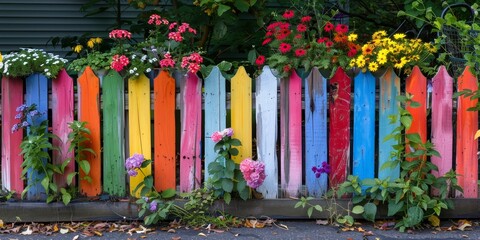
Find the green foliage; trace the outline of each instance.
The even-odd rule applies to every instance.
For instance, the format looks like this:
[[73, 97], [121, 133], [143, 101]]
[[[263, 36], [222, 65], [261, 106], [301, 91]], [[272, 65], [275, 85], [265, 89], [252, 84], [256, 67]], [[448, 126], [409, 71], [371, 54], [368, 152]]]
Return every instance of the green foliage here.
[[109, 69], [110, 67], [110, 63], [114, 54], [113, 52], [101, 52], [95, 51], [90, 53], [89, 53], [84, 57], [75, 59], [69, 64], [68, 69], [78, 73], [80, 73], [84, 71], [85, 67], [90, 66], [95, 72], [96, 70]]
[[[80, 169], [84, 174], [81, 180], [85, 180], [91, 183], [91, 179], [89, 175], [90, 171], [90, 164], [86, 158], [86, 154], [91, 154], [95, 155], [95, 152], [90, 148], [86, 147], [87, 143], [90, 142], [89, 134], [91, 134], [89, 129], [86, 126], [88, 122], [74, 121], [68, 124], [71, 131], [68, 135], [68, 140], [70, 144], [68, 151], [74, 153], [74, 160], [78, 165]], [[75, 176], [79, 172], [71, 172], [67, 177], [67, 184], [71, 184]]]
[[61, 70], [65, 67], [67, 60], [59, 57], [59, 56], [51, 54], [39, 49], [22, 48], [18, 51], [3, 55], [3, 64], [4, 65], [0, 64], [0, 70], [3, 74], [3, 76], [18, 77], [25, 77], [30, 75], [34, 73], [39, 73], [44, 74], [47, 78], [52, 78], [56, 77]]
[[[341, 184], [338, 193], [338, 197], [350, 192], [355, 195], [353, 203], [357, 205], [353, 208], [355, 214], [360, 214], [369, 221], [374, 221], [377, 210], [377, 205], [381, 203], [387, 204], [388, 215], [400, 218], [395, 227], [403, 232], [408, 228], [418, 227], [422, 222], [432, 215], [439, 216], [442, 209], [448, 209], [453, 207], [447, 198], [452, 190], [463, 191], [457, 184], [456, 173], [452, 170], [440, 177], [433, 176], [432, 171], [438, 171], [437, 166], [427, 160], [430, 156], [440, 156], [430, 141], [423, 142], [417, 133], [403, 134], [412, 124], [412, 115], [406, 110], [406, 106], [414, 107], [419, 105], [412, 100], [413, 96], [408, 95], [397, 97], [401, 104], [399, 115], [391, 118], [393, 122], [400, 118], [401, 125], [392, 132], [386, 139], [393, 139], [397, 142], [393, 147], [390, 160], [381, 168], [400, 166], [401, 171], [400, 178], [392, 180], [388, 179], [365, 179], [360, 182], [356, 176], [349, 176], [347, 181]], [[434, 190], [438, 193], [434, 195], [429, 194]], [[406, 149], [411, 149], [407, 153]]]

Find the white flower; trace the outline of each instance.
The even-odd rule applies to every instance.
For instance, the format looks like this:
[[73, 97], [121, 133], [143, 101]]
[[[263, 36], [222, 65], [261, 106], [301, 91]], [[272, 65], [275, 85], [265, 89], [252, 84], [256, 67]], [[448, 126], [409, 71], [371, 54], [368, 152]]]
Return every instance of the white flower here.
[[132, 74], [134, 73], [134, 70], [129, 70], [129, 73]]
[[145, 70], [147, 73], [151, 72], [151, 70], [152, 69], [148, 68]]
[[27, 65], [29, 63], [27, 62], [23, 62], [23, 65]]
[[49, 72], [49, 69], [44, 69], [44, 72]]
[[139, 70], [135, 67], [132, 69], [135, 71]]
[[46, 76], [51, 76], [51, 74], [52, 73], [48, 72], [47, 71]]

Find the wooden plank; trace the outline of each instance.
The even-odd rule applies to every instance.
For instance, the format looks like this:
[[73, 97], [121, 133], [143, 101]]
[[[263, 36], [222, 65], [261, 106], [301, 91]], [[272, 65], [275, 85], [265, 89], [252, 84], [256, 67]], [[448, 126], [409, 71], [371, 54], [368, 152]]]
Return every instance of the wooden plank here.
[[176, 189], [176, 134], [175, 105], [176, 90], [175, 89], [175, 80], [168, 71], [161, 71], [154, 80], [154, 165], [155, 187], [159, 192], [170, 188]]
[[[478, 140], [473, 138], [478, 128], [478, 112], [466, 110], [477, 105], [478, 98], [473, 100], [468, 97], [462, 96], [458, 98], [457, 117], [457, 129], [456, 164], [456, 168], [458, 183], [463, 189], [463, 194], [459, 192], [456, 193], [457, 196], [462, 196], [466, 198], [478, 198], [478, 158], [477, 154], [478, 150]], [[474, 91], [478, 90], [477, 80], [470, 70], [467, 66], [462, 74], [458, 79], [457, 91], [461, 91], [467, 89]]]
[[375, 166], [375, 115], [376, 79], [370, 72], [360, 72], [354, 79], [354, 110], [353, 133], [353, 175], [359, 176], [360, 179], [374, 178]]
[[397, 115], [399, 110], [399, 106], [396, 98], [400, 93], [400, 79], [390, 67], [380, 78], [379, 123], [378, 141], [379, 143], [379, 161], [378, 178], [383, 179], [389, 178], [392, 181], [399, 177], [400, 171], [398, 166], [394, 168], [387, 167], [382, 169], [383, 164], [390, 160], [390, 154], [393, 149], [392, 146], [397, 143], [392, 139], [385, 141], [384, 140], [387, 135], [391, 134], [393, 130], [401, 124], [398, 119], [393, 125], [390, 121], [389, 116], [394, 114]]
[[87, 196], [94, 196], [98, 195], [102, 192], [101, 183], [101, 166], [100, 119], [100, 112], [99, 79], [88, 65], [82, 75], [77, 79], [78, 83], [78, 120], [80, 121], [87, 122], [86, 126], [91, 132], [89, 136], [86, 136], [91, 140], [84, 146], [93, 150], [94, 154], [90, 153], [85, 153], [86, 159], [90, 164], [90, 173], [87, 175], [91, 178], [90, 182], [84, 179], [85, 173], [79, 168], [80, 176], [80, 192]]
[[182, 101], [180, 105], [181, 107], [181, 134], [180, 157], [180, 192], [188, 192], [201, 186], [201, 171], [202, 171], [200, 154], [201, 146], [201, 94], [202, 81], [194, 74], [189, 72], [181, 82], [181, 97]]
[[[427, 138], [427, 89], [426, 91], [427, 79], [421, 72], [418, 66], [415, 66], [412, 71], [410, 75], [406, 80], [406, 92], [414, 96], [412, 100], [420, 104], [420, 106], [415, 108], [408, 106], [407, 105], [406, 110], [410, 112], [413, 118], [411, 126], [409, 129], [406, 129], [406, 134], [412, 134], [417, 133], [420, 135], [420, 139], [425, 143]], [[410, 153], [410, 149], [408, 146], [406, 149], [406, 153]], [[410, 158], [405, 159], [408, 161], [414, 160]], [[409, 140], [406, 140], [407, 145]]]
[[22, 170], [21, 166], [23, 159], [21, 155], [20, 156], [21, 150], [20, 145], [23, 138], [23, 130], [19, 130], [13, 134], [11, 130], [14, 124], [18, 123], [18, 120], [14, 118], [17, 115], [16, 108], [24, 103], [24, 98], [23, 91], [24, 83], [22, 79], [18, 78], [3, 77], [1, 85], [1, 106], [2, 112], [1, 116], [2, 132], [2, 156], [1, 165], [2, 187], [10, 191], [14, 191], [18, 194], [22, 193], [24, 189], [24, 184], [22, 178], [21, 180]]
[[[150, 88], [150, 79], [143, 74], [142, 73], [139, 77], [128, 79], [128, 104], [129, 112], [128, 110], [129, 132], [129, 157], [136, 153], [143, 154], [145, 159], [151, 159], [151, 137]], [[145, 178], [144, 173], [147, 176], [151, 175], [151, 165], [141, 169], [143, 173], [139, 173], [136, 177], [130, 177], [130, 194], [136, 197], [140, 197], [140, 191], [134, 192], [136, 188]]]
[[436, 150], [440, 153], [440, 157], [432, 156], [431, 161], [438, 167], [438, 171], [433, 171], [433, 174], [438, 177], [443, 175], [452, 169], [453, 153], [453, 122], [452, 124], [453, 103], [452, 99], [453, 93], [453, 78], [448, 73], [445, 66], [441, 66], [432, 80], [433, 89], [432, 92], [432, 108], [431, 112], [432, 116], [431, 124], [432, 142], [434, 145]]
[[[37, 104], [37, 110], [42, 114], [35, 118], [29, 123], [33, 126], [38, 126], [43, 121], [48, 120], [48, 79], [44, 75], [38, 74], [33, 74], [27, 77], [25, 83], [26, 89], [25, 98], [25, 102], [28, 107], [33, 104]], [[41, 182], [45, 176], [44, 172], [39, 172], [33, 169], [29, 169], [27, 173], [27, 183], [30, 187], [26, 195], [28, 200], [42, 200], [46, 199], [45, 190], [41, 184]], [[45, 165], [48, 159], [43, 159]]]
[[265, 166], [265, 171], [266, 177], [263, 184], [256, 189], [267, 199], [274, 199], [278, 197], [278, 166], [276, 150], [277, 136], [277, 88], [277, 78], [272, 73], [269, 67], [265, 66], [262, 71], [262, 73], [256, 80], [255, 106], [256, 112], [256, 137], [258, 161], [264, 162]]
[[125, 173], [126, 175], [125, 164], [125, 136], [124, 132], [125, 128], [124, 103], [124, 81], [118, 72], [111, 70], [103, 77], [102, 84], [103, 114], [103, 179], [103, 186], [104, 192], [114, 196], [125, 196], [126, 192]]
[[[62, 70], [55, 79], [52, 80], [52, 95], [51, 99], [52, 119], [52, 133], [59, 137], [51, 139], [54, 146], [59, 148], [59, 151], [53, 151], [53, 164], [60, 164], [70, 158], [70, 163], [65, 167], [63, 175], [55, 174], [55, 182], [59, 188], [67, 186], [66, 178], [70, 173], [75, 172], [75, 168], [74, 151], [68, 151], [70, 144], [68, 140], [68, 135], [71, 131], [68, 125], [70, 123], [74, 120], [74, 103], [73, 80], [64, 69]], [[75, 186], [75, 180], [72, 180], [72, 186]]]
[[330, 81], [330, 89], [329, 110], [330, 114], [329, 135], [329, 159], [332, 170], [329, 177], [331, 187], [335, 187], [345, 181], [349, 167], [350, 151], [350, 124], [351, 84], [351, 80], [342, 68], [338, 68], [334, 75]]
[[226, 128], [226, 80], [222, 75], [219, 68], [215, 66], [209, 75], [205, 80], [204, 93], [204, 107], [205, 115], [204, 113], [205, 131], [204, 144], [205, 148], [204, 152], [205, 160], [205, 180], [209, 179], [208, 166], [209, 164], [214, 161], [217, 155], [214, 150], [215, 143], [211, 139], [212, 134], [217, 131], [221, 131]]
[[327, 190], [327, 174], [321, 174], [320, 178], [316, 178], [315, 174], [312, 170], [312, 167], [317, 166], [321, 166], [323, 162], [327, 162], [328, 155], [327, 154], [327, 80], [321, 74], [317, 68], [314, 68], [306, 79], [305, 84], [305, 161], [306, 183], [308, 194], [317, 198], [322, 196]]
[[302, 183], [302, 173], [303, 169], [302, 162], [302, 109], [301, 101], [302, 93], [301, 84], [302, 80], [294, 70], [289, 78], [280, 79], [280, 116], [281, 150], [281, 164], [280, 169], [281, 185], [282, 189], [285, 193], [286, 197], [298, 197]]
[[231, 80], [231, 126], [234, 131], [233, 137], [239, 139], [243, 146], [238, 147], [239, 153], [238, 155], [231, 158], [237, 163], [239, 163], [247, 157], [252, 157], [252, 98], [251, 94], [252, 86], [252, 80], [248, 75], [244, 67], [240, 66], [236, 74]]

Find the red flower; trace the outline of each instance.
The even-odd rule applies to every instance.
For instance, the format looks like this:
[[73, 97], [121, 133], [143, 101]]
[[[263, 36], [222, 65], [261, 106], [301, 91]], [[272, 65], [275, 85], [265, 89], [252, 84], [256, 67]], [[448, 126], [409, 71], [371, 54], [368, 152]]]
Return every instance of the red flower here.
[[332, 47], [334, 43], [331, 41], [329, 40], [325, 43], [327, 47]]
[[331, 23], [329, 22], [328, 21], [324, 27], [324, 30], [327, 32], [329, 32], [333, 30], [334, 29], [334, 25]]
[[261, 66], [265, 63], [265, 56], [261, 55], [259, 55], [256, 60], [255, 63], [256, 65]]
[[290, 19], [294, 17], [295, 15], [293, 10], [286, 10], [283, 15], [283, 18], [288, 19]]
[[283, 67], [283, 71], [286, 72], [290, 72], [291, 68], [291, 66], [290, 65], [286, 65]]
[[267, 38], [262, 42], [262, 46], [266, 45], [272, 41], [272, 39], [271, 38]]
[[269, 37], [273, 35], [273, 31], [267, 31], [265, 35], [267, 37]]
[[301, 18], [301, 22], [305, 23], [306, 22], [310, 22], [312, 18], [310, 17], [312, 16], [305, 16]]
[[299, 24], [297, 27], [297, 31], [300, 32], [305, 32], [307, 30], [307, 26], [304, 24]]
[[355, 48], [350, 48], [350, 49], [347, 54], [347, 56], [351, 58], [355, 56], [357, 53], [357, 49]]
[[280, 30], [276, 36], [276, 37], [278, 40], [282, 40], [288, 37], [291, 33], [291, 31], [287, 29], [284, 29]]
[[304, 49], [298, 49], [296, 50], [295, 51], [295, 56], [297, 57], [301, 57], [305, 55], [306, 54], [306, 50]]
[[335, 28], [335, 31], [338, 33], [342, 33], [344, 34], [348, 32], [348, 26], [344, 24], [337, 24]]
[[279, 25], [279, 28], [282, 29], [289, 29], [290, 28], [290, 24], [289, 23], [285, 23], [281, 22]]
[[297, 34], [297, 36], [296, 34], [294, 38], [297, 39], [301, 39], [303, 36], [301, 34]]
[[275, 23], [271, 23], [268, 27], [267, 25], [267, 31], [274, 31], [276, 27], [277, 28], [281, 23], [282, 25], [282, 22], [273, 22]]
[[284, 54], [290, 51], [291, 49], [291, 45], [287, 43], [281, 43], [279, 46], [279, 51], [283, 54]]
[[330, 39], [326, 37], [321, 37], [323, 38], [319, 38], [317, 41], [317, 43], [324, 43], [328, 41]]

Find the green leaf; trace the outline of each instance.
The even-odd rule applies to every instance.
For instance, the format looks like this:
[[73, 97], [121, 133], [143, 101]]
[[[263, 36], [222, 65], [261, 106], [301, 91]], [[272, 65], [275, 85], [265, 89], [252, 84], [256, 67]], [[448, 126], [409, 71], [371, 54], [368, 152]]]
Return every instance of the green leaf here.
[[176, 193], [175, 189], [168, 189], [161, 192], [161, 194], [162, 198], [166, 199], [175, 197]]
[[224, 38], [227, 33], [227, 31], [228, 29], [226, 24], [222, 21], [218, 21], [214, 26], [214, 30], [212, 34], [212, 38], [220, 40], [218, 39], [220, 39]]
[[78, 163], [79, 165], [81, 170], [87, 175], [89, 175], [90, 171], [90, 165], [88, 161], [86, 160], [82, 160]]
[[238, 139], [232, 138], [234, 139], [232, 139], [228, 142], [233, 146], [240, 146], [242, 145], [240, 140]]
[[248, 54], [247, 58], [249, 63], [253, 65], [254, 65], [257, 57], [257, 53], [255, 49], [253, 49], [249, 51]]
[[296, 203], [294, 207], [294, 208], [298, 208], [303, 205], [301, 204], [304, 202], [300, 201]]
[[62, 193], [62, 200], [64, 204], [64, 205], [68, 205], [71, 200], [72, 197], [71, 196], [68, 192], [64, 192], [66, 193]]
[[353, 210], [352, 208], [352, 213], [357, 214], [362, 214], [364, 211], [364, 207], [360, 205], [356, 205], [358, 206], [354, 206]]
[[417, 225], [421, 223], [423, 219], [424, 215], [424, 213], [422, 209], [420, 207], [416, 206], [412, 206], [407, 210], [406, 227], [412, 227]]
[[309, 218], [310, 218], [313, 212], [313, 207], [309, 207], [307, 211], [307, 214]]
[[218, 65], [217, 65], [221, 72], [222, 71], [227, 71], [231, 70], [231, 69], [233, 65], [231, 62], [225, 61], [220, 62]]
[[237, 156], [239, 154], [239, 150], [236, 148], [231, 148], [229, 151], [229, 153], [233, 156]]
[[409, 141], [413, 143], [417, 143], [419, 144], [423, 143], [419, 134], [417, 133], [413, 133], [411, 134], [407, 134], [406, 137]]
[[223, 4], [219, 4], [218, 7], [217, 12], [218, 16], [222, 16], [223, 14], [224, 13], [229, 10], [231, 9], [231, 7]]
[[323, 210], [323, 208], [319, 205], [314, 205], [315, 210], [319, 211], [320, 212], [324, 211]]
[[76, 176], [77, 172], [71, 172], [73, 173], [69, 173], [67, 176], [67, 185], [71, 185], [75, 176]]
[[388, 206], [388, 216], [393, 216], [398, 212], [401, 210], [404, 205], [404, 203], [405, 202], [401, 201], [397, 203], [395, 202], [397, 201], [391, 200], [393, 201], [389, 201]]
[[412, 123], [412, 117], [410, 116], [403, 116], [400, 119], [400, 123], [401, 121], [402, 125], [406, 126], [404, 127], [408, 129], [409, 127], [410, 129], [410, 127]]
[[229, 192], [225, 192], [223, 197], [226, 204], [229, 204], [231, 201], [231, 196]]
[[49, 179], [48, 177], [44, 177], [41, 182], [41, 184], [46, 191], [48, 191], [49, 185]]
[[248, 1], [244, 0], [235, 0], [234, 5], [236, 8], [242, 12], [248, 12], [250, 5]]
[[374, 222], [377, 210], [377, 206], [373, 203], [368, 203], [364, 205], [364, 211], [363, 216], [366, 220]]
[[226, 178], [222, 179], [222, 188], [224, 191], [229, 193], [232, 192], [233, 188], [233, 183], [231, 179], [227, 179]]
[[417, 102], [413, 101], [411, 102], [410, 103], [410, 107], [415, 108], [417, 108], [421, 106], [421, 104]]
[[153, 176], [151, 175], [148, 176], [144, 178], [144, 183], [146, 188], [151, 189], [153, 188]]

